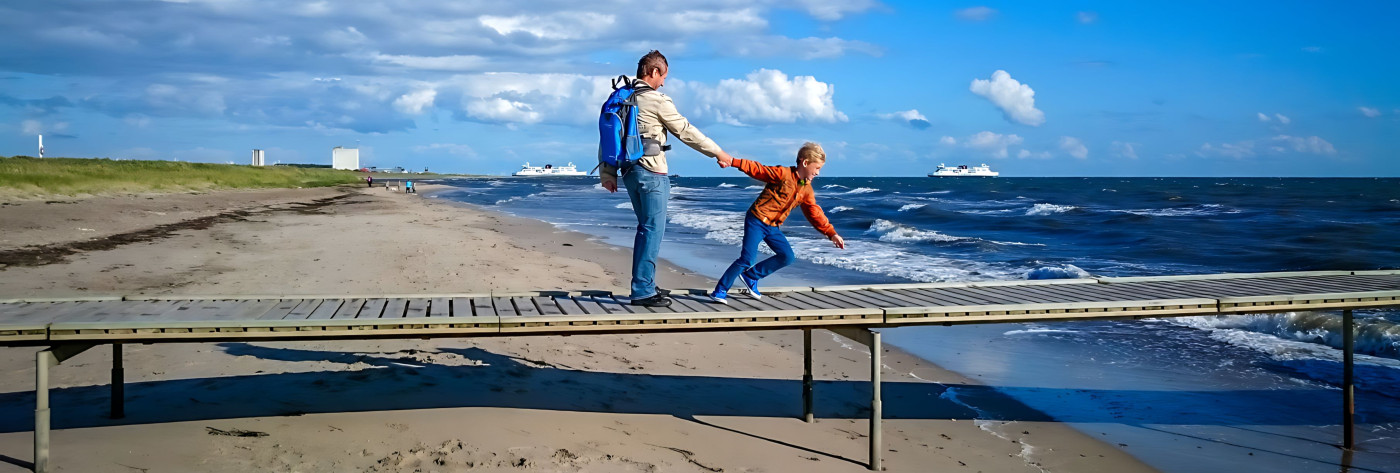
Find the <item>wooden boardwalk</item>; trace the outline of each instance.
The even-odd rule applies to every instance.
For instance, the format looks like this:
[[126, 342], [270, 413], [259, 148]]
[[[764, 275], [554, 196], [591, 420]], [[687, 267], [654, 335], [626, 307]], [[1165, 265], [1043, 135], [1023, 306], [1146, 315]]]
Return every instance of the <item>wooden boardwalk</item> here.
[[346, 338], [443, 337], [714, 330], [755, 330], [844, 326], [885, 328], [912, 325], [985, 323], [1186, 316], [1374, 307], [1400, 305], [1400, 271], [1323, 272], [1018, 281], [946, 284], [910, 284], [766, 289], [762, 300], [733, 294], [728, 305], [712, 303], [701, 290], [676, 291], [673, 305], [664, 309], [631, 306], [626, 298], [603, 291], [546, 291], [484, 294], [372, 295], [119, 296], [64, 299], [15, 299], [0, 301], [0, 345], [42, 345], [60, 341], [114, 343], [209, 340], [250, 340]]
[[880, 403], [881, 339], [879, 329], [904, 326], [1147, 318], [1340, 309], [1344, 314], [1344, 448], [1351, 448], [1352, 309], [1400, 306], [1400, 271], [1322, 271], [1307, 272], [884, 285], [823, 287], [766, 288], [762, 300], [733, 294], [728, 305], [713, 303], [700, 289], [675, 291], [671, 307], [649, 308], [629, 305], [628, 300], [605, 291], [545, 291], [479, 294], [125, 296], [0, 300], [0, 346], [50, 346], [38, 353], [36, 388], [35, 471], [45, 471], [48, 465], [48, 369], [95, 345], [113, 344], [112, 415], [123, 416], [121, 343], [510, 336], [797, 329], [804, 330], [804, 410], [807, 421], [813, 421], [811, 329], [826, 329], [871, 347], [870, 468], [880, 470]]

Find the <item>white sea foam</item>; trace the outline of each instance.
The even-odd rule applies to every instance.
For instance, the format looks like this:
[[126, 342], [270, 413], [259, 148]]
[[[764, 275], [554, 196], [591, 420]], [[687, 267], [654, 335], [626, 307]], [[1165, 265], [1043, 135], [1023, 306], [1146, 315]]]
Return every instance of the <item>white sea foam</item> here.
[[1037, 203], [1026, 211], [1025, 215], [1030, 216], [1043, 216], [1063, 213], [1079, 208], [1075, 206], [1050, 204], [1048, 203]]
[[850, 195], [871, 193], [880, 191], [877, 188], [859, 187], [846, 192], [844, 194]]
[[934, 231], [922, 230], [883, 219], [876, 219], [866, 232], [878, 234], [879, 241], [895, 243], [940, 242], [950, 242], [964, 240], [968, 238], [947, 235]]
[[844, 206], [836, 206], [826, 211], [827, 214], [832, 214], [841, 212], [854, 209], [852, 207]]
[[830, 185], [825, 185], [821, 187], [824, 189], [847, 189], [848, 187], [842, 185], [836, 184], [828, 184]]
[[629, 202], [623, 202], [616, 205], [615, 208], [620, 209], [625, 209], [632, 210], [633, 208], [632, 204]]
[[[1340, 314], [1328, 312], [1289, 312], [1280, 314], [1257, 314], [1174, 318], [1169, 322], [1212, 332], [1213, 337], [1265, 352], [1275, 359], [1286, 360], [1305, 358], [1332, 360], [1339, 359], [1342, 343]], [[1359, 353], [1392, 357], [1400, 355], [1400, 325], [1380, 318], [1357, 318], [1354, 346]], [[1400, 369], [1400, 360], [1391, 359], [1391, 364]]]
[[749, 190], [758, 189], [763, 189], [764, 187], [765, 186], [757, 185], [751, 185], [744, 188], [745, 189], [751, 189]]
[[1007, 331], [1002, 334], [1005, 336], [1030, 335], [1053, 334], [1072, 334], [1079, 333], [1079, 331], [1058, 329], [1040, 328], [1030, 328], [1028, 329]]
[[1060, 279], [1074, 279], [1091, 277], [1088, 272], [1072, 264], [1065, 264], [1057, 266], [1046, 266], [1038, 267], [1029, 271], [1024, 275], [1024, 279], [1031, 280]]
[[718, 185], [715, 187], [724, 188], [728, 188], [737, 187], [737, 185], [728, 183], [722, 183]]
[[898, 211], [902, 212], [906, 211], [913, 210], [925, 207], [928, 204], [904, 204]]
[[1226, 207], [1218, 204], [1205, 204], [1196, 206], [1158, 209], [1118, 209], [1110, 210], [1111, 212], [1126, 213], [1143, 216], [1168, 217], [1209, 216], [1215, 215], [1240, 213], [1240, 210]]

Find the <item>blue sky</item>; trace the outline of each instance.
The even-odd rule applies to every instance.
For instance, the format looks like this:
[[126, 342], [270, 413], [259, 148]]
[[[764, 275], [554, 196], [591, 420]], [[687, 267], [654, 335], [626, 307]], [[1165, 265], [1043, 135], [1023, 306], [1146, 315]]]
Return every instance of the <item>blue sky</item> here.
[[[363, 164], [453, 172], [508, 174], [524, 162], [593, 165], [597, 145], [596, 114], [613, 75], [633, 73], [637, 57], [654, 47], [670, 57], [671, 76], [664, 90], [693, 122], [732, 154], [772, 163], [789, 162], [803, 140], [822, 142], [831, 158], [824, 176], [921, 176], [940, 164], [989, 164], [1007, 176], [1400, 176], [1400, 90], [1393, 84], [1399, 75], [1400, 7], [1393, 2], [1101, 2], [1016, 2], [962, 3], [849, 0], [552, 1], [460, 2], [208, 0], [166, 1], [21, 0], [0, 4], [0, 23], [9, 38], [0, 47], [0, 155], [33, 155], [41, 132], [49, 155], [248, 163], [251, 148], [265, 149], [268, 162], [329, 163], [332, 146], [361, 146]], [[671, 154], [673, 172], [685, 175], [729, 175], [699, 154], [685, 148]]]

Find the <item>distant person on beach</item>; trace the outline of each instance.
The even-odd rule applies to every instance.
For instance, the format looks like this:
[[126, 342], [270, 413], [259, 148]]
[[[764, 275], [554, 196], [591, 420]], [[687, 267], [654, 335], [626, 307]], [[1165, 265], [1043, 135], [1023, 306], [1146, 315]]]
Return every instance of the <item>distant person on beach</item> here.
[[604, 164], [599, 167], [601, 184], [608, 192], [616, 192], [619, 171], [638, 222], [634, 243], [630, 294], [633, 305], [660, 307], [670, 306], [669, 291], [657, 288], [656, 280], [656, 261], [667, 221], [667, 206], [670, 190], [666, 152], [670, 147], [666, 144], [668, 132], [693, 149], [707, 156], [715, 158], [725, 168], [733, 158], [691, 124], [678, 111], [671, 98], [658, 91], [663, 86], [669, 71], [668, 61], [660, 52], [653, 50], [642, 57], [638, 62], [634, 96], [637, 106], [637, 128], [646, 150], [643, 157], [635, 163], [622, 169]]
[[[714, 302], [727, 304], [727, 295], [736, 278], [742, 281], [751, 296], [757, 299], [762, 297], [757, 281], [794, 262], [795, 255], [780, 227], [794, 207], [800, 206], [804, 215], [814, 228], [834, 243], [837, 248], [845, 249], [845, 242], [830, 223], [816, 202], [812, 182], [820, 173], [827, 157], [819, 144], [807, 142], [797, 152], [796, 166], [764, 166], [751, 160], [733, 158], [732, 165], [755, 179], [765, 182], [765, 187], [746, 213], [740, 257], [734, 261], [720, 278], [711, 296]], [[760, 242], [765, 242], [775, 255], [755, 264], [759, 255], [758, 246]]]
[[416, 190], [414, 189], [414, 185], [412, 181], [408, 180], [409, 181], [405, 181], [405, 193], [415, 193], [416, 195]]
[[367, 187], [372, 187], [373, 185], [373, 180], [372, 176], [366, 176]]

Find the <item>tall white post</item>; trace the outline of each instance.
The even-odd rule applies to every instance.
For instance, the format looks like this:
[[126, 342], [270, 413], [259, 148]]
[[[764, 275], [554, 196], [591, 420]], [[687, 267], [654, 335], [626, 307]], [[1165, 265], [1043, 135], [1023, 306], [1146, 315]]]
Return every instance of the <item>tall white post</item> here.
[[38, 137], [38, 157], [43, 159], [44, 155], [43, 137], [41, 133]]

